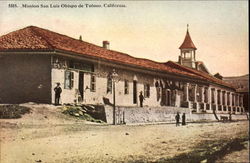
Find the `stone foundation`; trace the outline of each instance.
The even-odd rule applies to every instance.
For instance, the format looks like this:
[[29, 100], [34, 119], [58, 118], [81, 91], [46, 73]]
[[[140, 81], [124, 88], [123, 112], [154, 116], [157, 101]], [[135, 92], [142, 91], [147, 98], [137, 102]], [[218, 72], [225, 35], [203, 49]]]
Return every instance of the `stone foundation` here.
[[[213, 113], [193, 113], [192, 114], [191, 109], [187, 108], [167, 107], [168, 106], [162, 107], [127, 107], [119, 106], [117, 107], [116, 108], [116, 123], [119, 124], [123, 124], [144, 123], [175, 123], [175, 116], [177, 112], [180, 112], [180, 118], [184, 112], [186, 116], [186, 122], [207, 121], [217, 121]], [[113, 124], [113, 107], [111, 106], [105, 106], [105, 110], [106, 118], [108, 124]], [[232, 120], [246, 120], [247, 118], [246, 114], [232, 114]], [[227, 113], [217, 113], [218, 118], [220, 119], [220, 116], [227, 116], [229, 120], [229, 114]]]

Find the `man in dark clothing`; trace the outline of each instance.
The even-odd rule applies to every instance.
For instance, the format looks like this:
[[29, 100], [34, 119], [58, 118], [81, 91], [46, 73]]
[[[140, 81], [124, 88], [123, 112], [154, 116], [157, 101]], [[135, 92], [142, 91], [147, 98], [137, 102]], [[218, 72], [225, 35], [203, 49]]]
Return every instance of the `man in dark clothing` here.
[[139, 96], [140, 106], [141, 107], [143, 107], [143, 100], [145, 99], [143, 95], [142, 96], [142, 91], [141, 91]]
[[55, 105], [59, 105], [60, 95], [62, 91], [61, 86], [60, 88], [60, 83], [57, 83], [57, 85], [54, 89], [55, 93]]
[[230, 111], [229, 114], [229, 121], [232, 121], [232, 116]]
[[176, 117], [175, 115], [176, 122], [176, 126], [179, 126], [179, 122], [180, 118], [179, 112], [178, 111]]
[[182, 118], [182, 125], [186, 125], [185, 118], [185, 113], [183, 113]]

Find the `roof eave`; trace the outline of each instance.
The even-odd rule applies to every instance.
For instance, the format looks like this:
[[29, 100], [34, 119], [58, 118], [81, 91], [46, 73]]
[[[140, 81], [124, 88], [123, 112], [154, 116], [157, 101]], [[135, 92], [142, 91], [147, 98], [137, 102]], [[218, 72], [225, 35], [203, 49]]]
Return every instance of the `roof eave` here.
[[[201, 83], [208, 84], [206, 81], [199, 78], [193, 77], [191, 77], [187, 75], [179, 74], [171, 72], [169, 72], [157, 69], [149, 68], [136, 65], [128, 64], [122, 62], [114, 61], [113, 62], [118, 65], [123, 65], [127, 67], [128, 66], [141, 70], [145, 70], [145, 69], [152, 72], [153, 74], [156, 71], [165, 75], [170, 75], [176, 78], [183, 78], [190, 81], [190, 80], [194, 81], [195, 80]], [[83, 54], [72, 52], [62, 50], [58, 49], [56, 49], [55, 52], [59, 54], [64, 53], [71, 55], [72, 57], [76, 55], [79, 57], [85, 58], [89, 58], [97, 61], [101, 61], [100, 60], [105, 62], [110, 63], [110, 60], [93, 56], [87, 55], [88, 54]]]
[[30, 53], [34, 53], [49, 52], [53, 52], [56, 50], [52, 49], [0, 49], [0, 54], [3, 53], [22, 53], [26, 52]]

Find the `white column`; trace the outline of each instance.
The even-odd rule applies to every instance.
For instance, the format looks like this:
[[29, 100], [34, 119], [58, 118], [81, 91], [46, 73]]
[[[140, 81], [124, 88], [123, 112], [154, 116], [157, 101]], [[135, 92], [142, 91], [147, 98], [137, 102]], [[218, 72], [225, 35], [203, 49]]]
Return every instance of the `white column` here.
[[194, 102], [197, 102], [197, 85], [195, 83], [194, 90]]
[[240, 113], [239, 102], [239, 94], [237, 94], [237, 99], [236, 97], [237, 103], [237, 112], [239, 110]]
[[243, 104], [244, 100], [244, 95], [242, 93], [241, 98], [241, 105], [243, 113], [245, 112], [245, 109]]
[[224, 105], [227, 106], [227, 93], [228, 92], [224, 91], [224, 98], [223, 96], [224, 100]]
[[218, 94], [216, 87], [214, 90], [214, 96], [215, 100], [214, 98], [215, 101], [216, 111], [218, 111], [218, 103], [217, 92]]
[[208, 104], [211, 104], [212, 99], [211, 101], [212, 96], [211, 93], [212, 91], [210, 87], [208, 87]]
[[194, 98], [193, 105], [196, 105], [196, 111], [199, 112], [199, 105], [197, 101], [197, 84], [195, 84], [194, 89]]
[[201, 102], [204, 103], [204, 92], [205, 94], [204, 90], [205, 92], [203, 85], [201, 88]]
[[229, 104], [232, 108], [232, 103], [233, 99], [232, 96], [232, 92], [229, 92], [229, 98], [230, 96], [229, 100]]
[[242, 100], [242, 96], [243, 95], [239, 94], [239, 106], [241, 114], [242, 112], [242, 103], [241, 98]]
[[215, 99], [214, 97], [215, 103], [217, 106], [218, 104], [218, 99], [217, 92], [218, 94], [217, 89], [214, 89], [214, 95]]
[[245, 96], [241, 95], [241, 107], [243, 107], [243, 104], [244, 100], [243, 102], [244, 97]]
[[220, 90], [220, 98], [219, 96], [220, 100], [220, 105], [222, 105], [222, 98], [223, 94], [222, 96], [222, 90]]
[[228, 92], [224, 91], [224, 107], [226, 107], [226, 111], [228, 111], [227, 100], [227, 93]]
[[220, 108], [222, 112], [223, 110], [222, 99], [223, 93], [222, 95], [222, 90], [220, 90], [220, 97], [219, 95], [220, 101]]
[[185, 97], [184, 101], [188, 102], [189, 100], [189, 83], [186, 83], [185, 87], [184, 88], [185, 92], [184, 90], [184, 97]]
[[207, 99], [208, 97], [207, 101], [208, 99], [207, 103], [209, 104], [209, 110], [211, 110], [212, 104], [211, 106], [212, 101], [211, 103], [212, 99], [210, 98], [212, 98], [211, 91], [212, 91], [210, 87], [209, 86], [207, 90], [208, 92], [207, 96], [208, 94]]
[[224, 96], [223, 98], [224, 95], [222, 90], [221, 92], [221, 105], [223, 105], [223, 100]]

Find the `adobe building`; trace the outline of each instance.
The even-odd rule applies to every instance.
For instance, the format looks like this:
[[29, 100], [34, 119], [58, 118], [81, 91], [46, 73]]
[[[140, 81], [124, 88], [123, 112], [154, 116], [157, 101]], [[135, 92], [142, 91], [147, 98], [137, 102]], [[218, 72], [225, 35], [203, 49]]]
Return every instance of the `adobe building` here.
[[243, 95], [243, 106], [247, 112], [248, 110], [249, 112], [249, 74], [245, 74], [247, 75], [238, 76], [224, 77], [221, 78], [226, 82], [229, 83], [234, 86], [235, 89], [236, 87], [236, 92], [242, 95]]
[[54, 103], [54, 88], [59, 81], [62, 88], [61, 103], [76, 103], [104, 105], [113, 102], [115, 92], [115, 101], [117, 106], [134, 107], [139, 106], [138, 96], [142, 90], [145, 99], [144, 106], [151, 107], [156, 107], [169, 106], [172, 108], [188, 108], [197, 113], [205, 112], [210, 114], [214, 110], [218, 113], [224, 113], [233, 112], [236, 114], [240, 114], [244, 112], [243, 101], [243, 96], [237, 92], [231, 85], [217, 78], [210, 74], [202, 61], [196, 61], [196, 48], [191, 38], [188, 29], [184, 41], [180, 47], [180, 54], [178, 62], [169, 61], [163, 63], [141, 58], [136, 58], [127, 54], [108, 49], [110, 45], [108, 41], [103, 41], [103, 46], [99, 46], [86, 42], [81, 39], [76, 39], [45, 29], [33, 26], [28, 27], [9, 33], [0, 37], [0, 73], [1, 77], [0, 84], [0, 103], [21, 103], [28, 102], [47, 103], [49, 104]]

